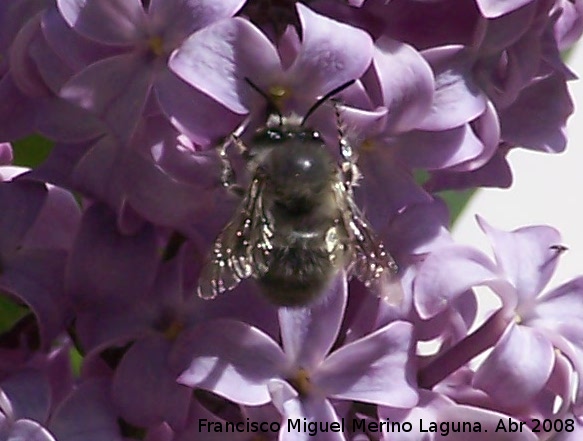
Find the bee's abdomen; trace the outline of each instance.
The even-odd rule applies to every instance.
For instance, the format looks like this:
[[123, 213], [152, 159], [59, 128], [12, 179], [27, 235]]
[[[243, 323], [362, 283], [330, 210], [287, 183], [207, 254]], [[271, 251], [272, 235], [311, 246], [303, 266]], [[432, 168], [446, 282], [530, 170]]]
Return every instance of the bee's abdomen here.
[[297, 246], [292, 247], [286, 246], [275, 247], [270, 251], [270, 263], [267, 271], [259, 280], [265, 295], [273, 302], [282, 306], [295, 306], [306, 305], [324, 290], [335, 270], [328, 251], [320, 247], [312, 248]]

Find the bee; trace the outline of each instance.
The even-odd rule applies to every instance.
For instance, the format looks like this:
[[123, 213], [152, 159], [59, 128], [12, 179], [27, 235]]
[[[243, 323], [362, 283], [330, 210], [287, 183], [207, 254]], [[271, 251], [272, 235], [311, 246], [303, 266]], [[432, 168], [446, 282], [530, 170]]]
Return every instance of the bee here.
[[[383, 280], [391, 282], [397, 273], [397, 264], [377, 238], [355, 202], [353, 189], [359, 178], [351, 146], [343, 135], [338, 108], [335, 106], [340, 149], [343, 160], [339, 166], [325, 144], [319, 131], [306, 127], [305, 121], [317, 107], [355, 81], [351, 81], [320, 98], [301, 119], [296, 116], [284, 117], [280, 114], [270, 115], [265, 126], [257, 130], [249, 146], [245, 146], [238, 135], [232, 134], [232, 142], [238, 145], [246, 158], [251, 179], [240, 205], [232, 219], [218, 236], [199, 278], [198, 295], [207, 300], [235, 288], [243, 279], [256, 278], [263, 294], [275, 305], [289, 307], [299, 307], [308, 305], [318, 298], [341, 269], [345, 269], [349, 277], [355, 276], [367, 286], [375, 288], [379, 295], [385, 296]], [[226, 154], [227, 143], [218, 150], [223, 163], [222, 183], [226, 187], [233, 187], [233, 172]]]

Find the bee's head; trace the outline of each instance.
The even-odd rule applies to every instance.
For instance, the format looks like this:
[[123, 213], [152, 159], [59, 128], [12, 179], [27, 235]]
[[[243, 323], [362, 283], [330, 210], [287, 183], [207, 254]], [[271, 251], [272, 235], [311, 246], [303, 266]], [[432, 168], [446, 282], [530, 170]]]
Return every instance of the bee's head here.
[[284, 124], [279, 128], [267, 128], [258, 133], [257, 145], [263, 145], [263, 153], [257, 157], [256, 170], [261, 173], [268, 183], [267, 187], [275, 204], [293, 214], [312, 210], [317, 203], [321, 194], [329, 188], [332, 179], [337, 170], [335, 162], [321, 139], [319, 132], [299, 126], [289, 126]]

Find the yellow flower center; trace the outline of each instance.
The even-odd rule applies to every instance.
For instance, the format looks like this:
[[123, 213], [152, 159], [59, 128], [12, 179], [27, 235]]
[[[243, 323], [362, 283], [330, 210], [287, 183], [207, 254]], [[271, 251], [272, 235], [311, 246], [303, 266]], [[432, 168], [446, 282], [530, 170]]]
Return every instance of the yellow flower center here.
[[184, 325], [181, 321], [175, 320], [173, 320], [165, 329], [163, 333], [164, 337], [168, 339], [169, 340], [175, 340], [184, 329]]
[[300, 395], [301, 396], [305, 396], [309, 394], [313, 390], [313, 386], [310, 380], [309, 374], [306, 369], [300, 368], [295, 373], [292, 377], [288, 379], [289, 383], [293, 386]]
[[151, 52], [157, 56], [162, 56], [164, 53], [164, 44], [163, 39], [159, 36], [152, 36], [148, 41], [148, 46]]
[[292, 90], [284, 86], [278, 85], [273, 85], [268, 90], [268, 94], [271, 99], [273, 103], [279, 110], [283, 110], [286, 102], [292, 95]]

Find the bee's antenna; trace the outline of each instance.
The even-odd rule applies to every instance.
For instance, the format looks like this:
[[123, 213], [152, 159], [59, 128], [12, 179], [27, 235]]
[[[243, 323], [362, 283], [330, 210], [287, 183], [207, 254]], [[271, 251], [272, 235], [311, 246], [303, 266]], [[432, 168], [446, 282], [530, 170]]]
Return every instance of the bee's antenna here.
[[305, 122], [314, 111], [318, 108], [331, 97], [345, 89], [355, 83], [356, 79], [352, 79], [329, 92], [316, 101], [309, 109], [306, 113], [301, 122], [302, 127]]
[[245, 81], [257, 92], [266, 100], [269, 108], [271, 112], [278, 115], [280, 121], [280, 125], [283, 124], [283, 117], [277, 106], [271, 97], [266, 93], [262, 90], [247, 77], [244, 77]]

